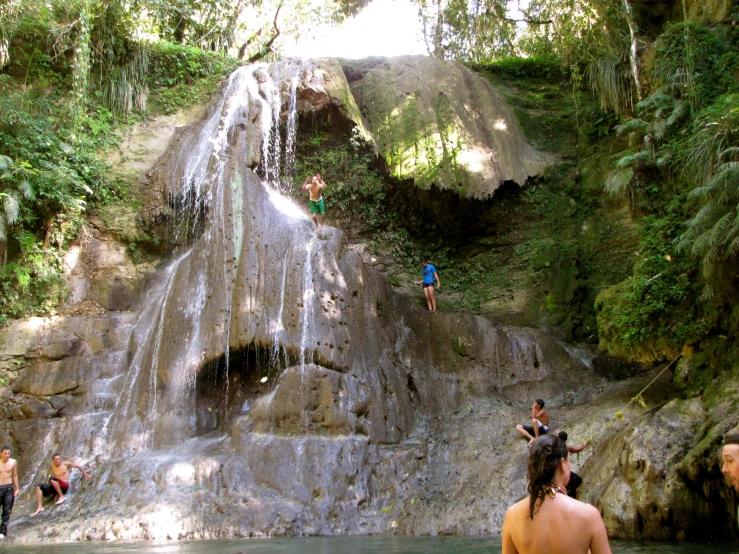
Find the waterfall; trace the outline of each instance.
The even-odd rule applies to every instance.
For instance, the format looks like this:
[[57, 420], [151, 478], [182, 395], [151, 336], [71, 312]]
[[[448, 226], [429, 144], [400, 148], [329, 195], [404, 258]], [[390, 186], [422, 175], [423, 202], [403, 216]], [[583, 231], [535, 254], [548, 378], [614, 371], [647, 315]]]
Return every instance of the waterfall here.
[[[313, 358], [307, 354], [314, 297], [311, 260], [316, 238], [312, 236], [306, 240], [307, 216], [282, 193], [289, 190], [294, 169], [297, 122], [297, 89], [304, 71], [309, 67], [306, 62], [287, 61], [279, 64], [259, 64], [238, 69], [230, 77], [221, 95], [201, 129], [180, 152], [177, 162], [181, 178], [179, 187], [175, 227], [182, 241], [191, 245], [168, 268], [160, 286], [150, 292], [134, 334], [135, 352], [127, 371], [120, 401], [104, 434], [115, 436], [118, 448], [139, 450], [177, 442], [191, 435], [192, 420], [197, 374], [213, 356], [221, 356], [223, 364], [213, 371], [222, 372], [224, 414], [227, 418], [230, 380], [230, 350], [236, 280], [243, 263], [243, 242], [255, 239], [243, 225], [254, 206], [227, 168], [234, 154], [230, 138], [245, 115], [258, 124], [247, 129], [261, 145], [260, 162], [257, 169], [273, 203], [294, 217], [292, 239], [281, 269], [280, 308], [272, 327], [271, 365], [279, 366], [280, 342], [286, 338], [283, 317], [288, 290], [288, 262], [303, 265], [300, 358], [302, 367]], [[265, 317], [264, 309], [254, 296], [249, 296], [247, 307], [254, 311], [256, 318]], [[201, 234], [196, 237], [197, 221], [203, 218]]]

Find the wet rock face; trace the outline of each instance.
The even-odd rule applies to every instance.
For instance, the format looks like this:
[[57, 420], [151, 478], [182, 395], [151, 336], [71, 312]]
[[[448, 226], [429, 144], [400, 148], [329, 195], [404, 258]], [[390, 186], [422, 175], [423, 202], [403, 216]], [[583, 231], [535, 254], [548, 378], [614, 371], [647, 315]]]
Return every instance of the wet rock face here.
[[716, 488], [725, 489], [714, 467], [714, 474], [692, 475], [685, 468], [691, 456], [685, 456], [696, 446], [696, 435], [700, 436], [707, 416], [701, 399], [695, 398], [690, 400], [673, 400], [660, 409], [628, 425], [598, 450], [585, 466], [583, 473], [594, 486], [587, 490], [582, 499], [599, 507], [609, 533], [629, 539], [684, 540], [694, 541], [721, 540], [732, 532], [731, 517], [727, 517], [727, 505]]

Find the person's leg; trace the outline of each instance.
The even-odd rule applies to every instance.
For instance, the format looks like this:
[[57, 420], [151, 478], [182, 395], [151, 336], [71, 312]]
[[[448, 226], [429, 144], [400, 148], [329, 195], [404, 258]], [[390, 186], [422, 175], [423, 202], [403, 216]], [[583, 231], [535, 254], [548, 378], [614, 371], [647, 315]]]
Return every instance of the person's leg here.
[[36, 486], [37, 506], [37, 507], [36, 511], [32, 514], [30, 515], [34, 516], [38, 514], [39, 513], [44, 511], [44, 509], [42, 505], [43, 501], [43, 494], [41, 488], [38, 486]]
[[520, 424], [516, 425], [516, 430], [527, 438], [531, 441], [533, 441], [534, 437], [527, 431], [527, 427]]
[[15, 499], [12, 485], [8, 487], [3, 487], [0, 491], [0, 502], [2, 505], [2, 514], [0, 524], [0, 534], [3, 537], [7, 536], [9, 521]]
[[321, 227], [324, 228], [325, 228], [325, 214], [322, 214], [321, 217]]
[[316, 229], [318, 229], [318, 221], [317, 216], [314, 212], [312, 215], [312, 219], [314, 223]]
[[431, 287], [425, 287], [424, 285], [423, 289], [424, 291], [424, 295], [426, 299], [428, 308], [431, 312], [432, 310], [432, 306], [430, 298], [430, 294], [429, 289]]
[[426, 288], [429, 292], [429, 299], [430, 307], [431, 311], [435, 312], [437, 308], [436, 304], [435, 295], [435, 290], [433, 286]]
[[66, 499], [60, 485], [59, 484], [55, 479], [51, 479], [50, 482], [56, 493], [58, 498], [55, 504], [59, 504], [63, 503]]

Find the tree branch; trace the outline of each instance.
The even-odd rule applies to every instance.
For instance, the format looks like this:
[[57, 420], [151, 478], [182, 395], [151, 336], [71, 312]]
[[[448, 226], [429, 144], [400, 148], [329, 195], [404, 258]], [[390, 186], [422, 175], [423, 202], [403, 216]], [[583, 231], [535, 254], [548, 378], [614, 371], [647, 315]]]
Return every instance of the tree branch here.
[[263, 58], [272, 51], [272, 46], [277, 38], [280, 36], [280, 31], [277, 25], [277, 20], [281, 9], [283, 5], [283, 1], [280, 1], [278, 6], [273, 20], [274, 34], [267, 43], [265, 43], [259, 51], [248, 59], [248, 63], [253, 63]]

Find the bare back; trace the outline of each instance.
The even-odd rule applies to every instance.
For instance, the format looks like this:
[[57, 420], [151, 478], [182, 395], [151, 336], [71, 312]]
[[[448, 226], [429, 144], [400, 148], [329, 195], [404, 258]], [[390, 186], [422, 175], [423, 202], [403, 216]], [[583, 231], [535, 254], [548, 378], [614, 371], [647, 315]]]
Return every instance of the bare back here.
[[530, 517], [528, 497], [510, 507], [506, 514], [503, 529], [503, 554], [587, 554], [589, 550], [593, 554], [611, 554], [606, 530], [598, 510], [591, 505], [580, 502], [558, 492], [553, 499], [548, 495], [535, 512], [533, 522]]
[[16, 467], [17, 463], [15, 459], [9, 458], [7, 462], [0, 461], [0, 486], [3, 485], [13, 484], [13, 480], [14, 470]]

